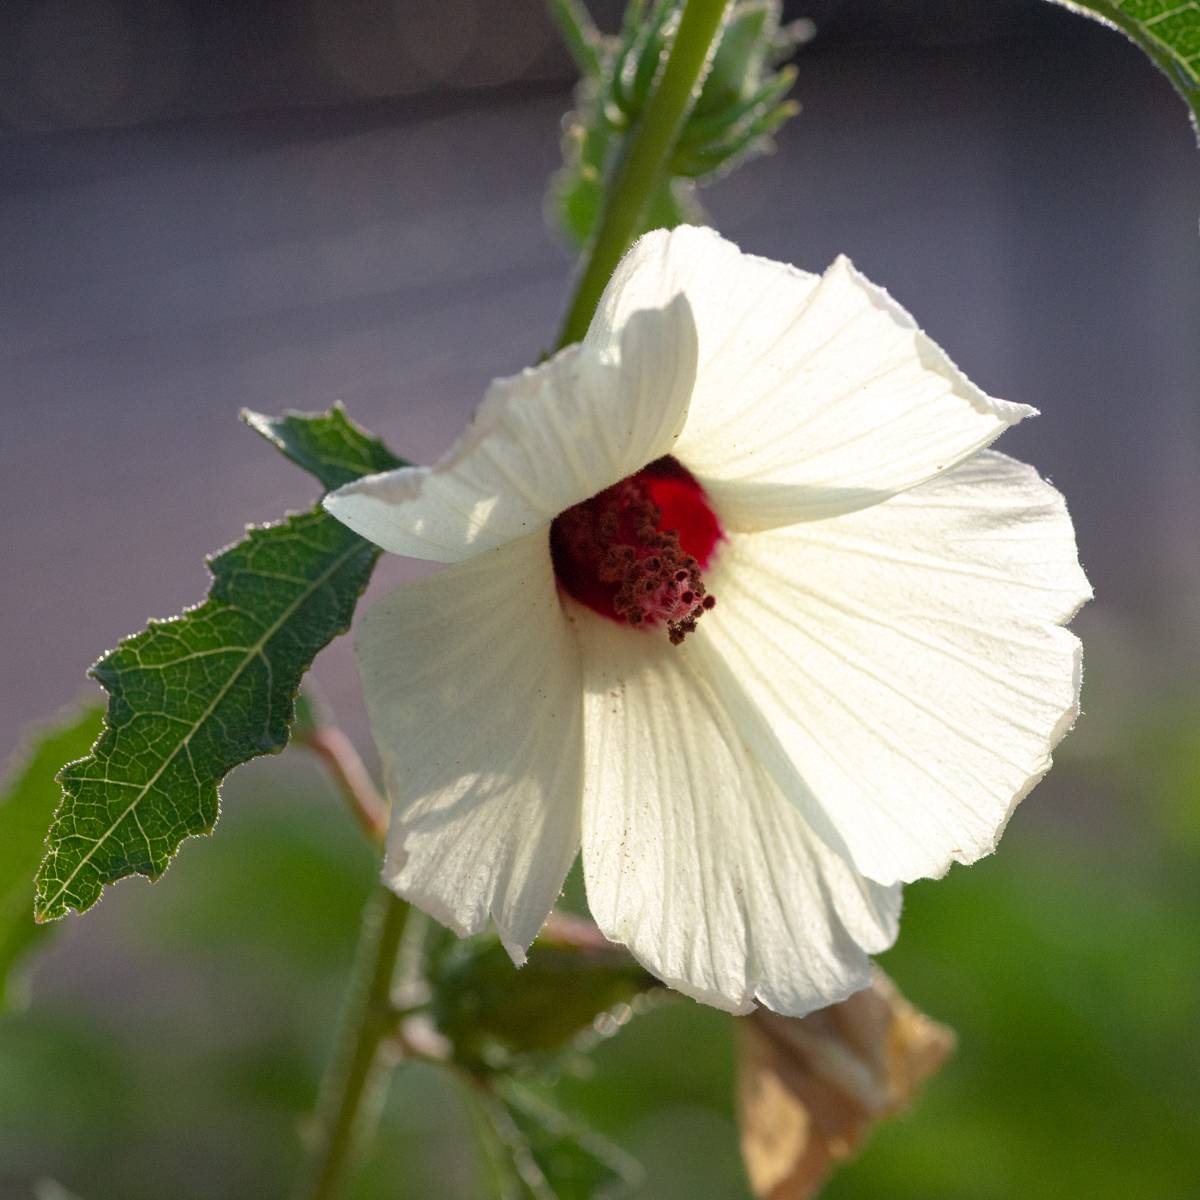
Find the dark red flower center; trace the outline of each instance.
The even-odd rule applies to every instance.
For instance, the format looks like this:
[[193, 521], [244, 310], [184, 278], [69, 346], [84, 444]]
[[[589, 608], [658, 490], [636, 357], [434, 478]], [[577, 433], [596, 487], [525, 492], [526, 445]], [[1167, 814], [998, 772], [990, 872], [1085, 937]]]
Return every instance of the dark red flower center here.
[[707, 497], [695, 478], [674, 458], [665, 457], [555, 517], [550, 532], [552, 558], [559, 586], [569, 595], [607, 618], [639, 628], [664, 626], [673, 645], [695, 629], [697, 621], [716, 601], [701, 578], [723, 533]]

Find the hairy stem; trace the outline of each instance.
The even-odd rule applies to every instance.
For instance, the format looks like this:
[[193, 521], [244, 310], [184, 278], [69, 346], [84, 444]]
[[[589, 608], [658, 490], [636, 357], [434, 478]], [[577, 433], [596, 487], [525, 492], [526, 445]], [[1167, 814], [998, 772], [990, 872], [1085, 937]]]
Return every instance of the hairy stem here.
[[304, 1178], [296, 1194], [299, 1200], [328, 1200], [335, 1195], [363, 1140], [364, 1125], [370, 1108], [369, 1099], [380, 1066], [381, 1047], [393, 1024], [391, 989], [397, 960], [410, 906], [381, 884], [371, 895], [364, 912], [359, 945], [335, 1053], [321, 1085], [316, 1116], [316, 1129]]
[[354, 816], [364, 831], [373, 841], [382, 843], [386, 834], [388, 822], [388, 807], [376, 788], [357, 749], [347, 735], [336, 725], [323, 724], [296, 734], [297, 741], [320, 756], [343, 795]]
[[666, 65], [626, 143], [625, 149], [608, 187], [595, 234], [556, 345], [560, 348], [583, 339], [602, 293], [616, 265], [637, 234], [648, 202], [665, 180], [671, 154], [709, 66], [729, 0], [686, 0]]

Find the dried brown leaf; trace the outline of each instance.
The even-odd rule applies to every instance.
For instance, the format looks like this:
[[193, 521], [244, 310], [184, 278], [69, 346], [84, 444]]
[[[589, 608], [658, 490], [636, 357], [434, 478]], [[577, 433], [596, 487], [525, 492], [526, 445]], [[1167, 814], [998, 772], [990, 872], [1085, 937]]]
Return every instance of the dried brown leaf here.
[[875, 1122], [907, 1106], [921, 1083], [938, 1070], [955, 1046], [954, 1032], [920, 1012], [905, 999], [887, 976], [877, 969], [870, 986], [843, 1002], [797, 1020], [761, 1010], [739, 1021], [739, 1118], [743, 1156], [755, 1196], [762, 1200], [804, 1200], [815, 1195], [833, 1167], [853, 1153]]

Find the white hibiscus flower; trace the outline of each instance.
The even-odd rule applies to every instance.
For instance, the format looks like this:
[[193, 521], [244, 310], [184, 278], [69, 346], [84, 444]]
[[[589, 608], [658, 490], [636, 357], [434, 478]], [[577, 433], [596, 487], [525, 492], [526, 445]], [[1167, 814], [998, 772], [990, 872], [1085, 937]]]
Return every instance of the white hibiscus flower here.
[[820, 277], [743, 253], [711, 231], [687, 227], [642, 237], [617, 269], [583, 343], [491, 388], [467, 433], [439, 464], [367, 477], [329, 496], [329, 511], [388, 552], [455, 565], [389, 596], [366, 615], [357, 643], [366, 696], [394, 810], [384, 877], [394, 889], [464, 935], [482, 930], [490, 916], [518, 964], [551, 908], [580, 846], [590, 907], [598, 926], [671, 986], [721, 1008], [745, 1012], [755, 1002], [795, 1015], [838, 1001], [869, 983], [869, 958], [897, 936], [901, 884], [990, 853], [1016, 803], [1034, 786], [1079, 710], [1080, 644], [1062, 627], [1089, 595], [1063, 498], [1031, 468], [983, 448], [1033, 409], [990, 398], [973, 386], [897, 304], [840, 258]]

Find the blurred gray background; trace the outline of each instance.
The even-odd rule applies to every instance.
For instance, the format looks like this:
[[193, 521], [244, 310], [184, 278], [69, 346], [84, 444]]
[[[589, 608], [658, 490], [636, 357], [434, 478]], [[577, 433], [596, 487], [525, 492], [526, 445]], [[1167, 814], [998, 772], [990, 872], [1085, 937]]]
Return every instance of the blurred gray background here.
[[[983, 388], [1043, 410], [1001, 443], [1051, 476], [1068, 496], [1097, 598], [1076, 622], [1087, 646], [1086, 713], [1048, 782], [1021, 809], [996, 859], [907, 893], [904, 937], [884, 963], [916, 1001], [960, 1030], [961, 1052], [910, 1120], [893, 1123], [829, 1196], [972, 1200], [1190, 1198], [1196, 1175], [1196, 930], [1200, 768], [1200, 474], [1200, 158], [1180, 100], [1133, 45], [1042, 0], [817, 0], [788, 9], [817, 27], [798, 59], [803, 114], [783, 131], [778, 151], [703, 193], [716, 225], [747, 249], [818, 270], [840, 251], [897, 297]], [[542, 216], [573, 75], [537, 0], [275, 0], [10, 0], [0, 5], [0, 470], [5, 520], [0, 599], [0, 758], [37, 722], [79, 694], [87, 665], [122, 636], [204, 597], [202, 556], [315, 497], [314, 484], [238, 423], [237, 410], [320, 409], [337, 399], [400, 453], [427, 462], [453, 441], [492, 377], [534, 362], [556, 327], [573, 262]], [[29, 1200], [37, 1175], [55, 1175], [89, 1200], [283, 1195], [330, 1035], [373, 858], [305, 757], [291, 755], [234, 773], [217, 837], [187, 844], [161, 886], [122, 883], [95, 912], [65, 922], [37, 966], [29, 1010], [0, 1018], [0, 1200]], [[564, 1084], [567, 1101], [647, 1163], [643, 1200], [744, 1196], [732, 1122], [730, 1022], [692, 1004], [641, 1020], [599, 1052], [594, 1077]], [[420, 1069], [399, 1074], [374, 1160], [353, 1200], [478, 1200], [482, 1191], [461, 1095]], [[347, 638], [324, 652], [315, 671], [344, 723], [361, 736], [364, 722]], [[412, 568], [392, 559], [377, 571], [376, 594]]]
[[[543, 218], [543, 186], [558, 161], [559, 122], [570, 96], [571, 70], [536, 0], [197, 4], [143, 0], [17, 0], [0, 24], [0, 384], [0, 473], [6, 529], [0, 608], [0, 750], [16, 743], [23, 725], [75, 697], [88, 664], [121, 636], [204, 596], [202, 556], [237, 538], [242, 526], [308, 503], [313, 485], [237, 423], [237, 409], [323, 408], [336, 399], [405, 456], [429, 461], [454, 438], [491, 378], [533, 362], [556, 325], [572, 260]], [[1005, 438], [1005, 449], [1034, 462], [1068, 494], [1099, 600], [1085, 620], [1119, 620], [1134, 659], [1194, 668], [1200, 650], [1193, 619], [1200, 582], [1200, 237], [1200, 163], [1182, 105], [1150, 64], [1123, 38], [1039, 0], [848, 1], [790, 8], [815, 20], [818, 35], [799, 55], [801, 116], [784, 130], [777, 153], [703, 192], [716, 225], [747, 249], [819, 270], [840, 250], [891, 291], [984, 389], [1040, 407], [1045, 415]], [[336, 645], [319, 667], [328, 692], [353, 723], [358, 701], [346, 646]]]

